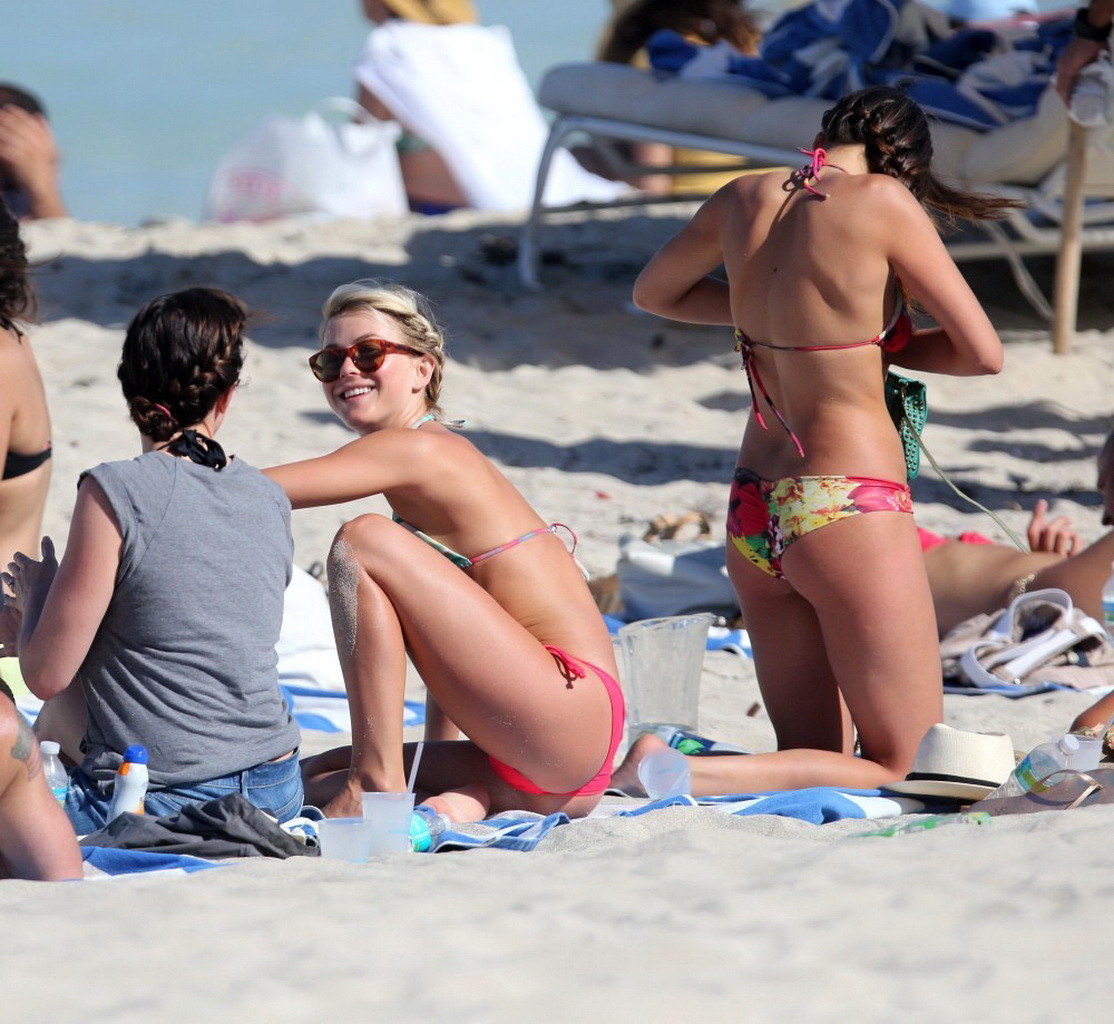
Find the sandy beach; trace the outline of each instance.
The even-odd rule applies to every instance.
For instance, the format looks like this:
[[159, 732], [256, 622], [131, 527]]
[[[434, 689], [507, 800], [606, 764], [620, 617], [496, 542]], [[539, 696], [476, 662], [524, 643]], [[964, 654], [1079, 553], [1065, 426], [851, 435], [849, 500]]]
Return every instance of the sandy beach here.
[[[0, 968], [6, 1021], [348, 1020], [380, 1010], [394, 1020], [663, 1020], [681, 1017], [718, 1021], [1100, 1021], [1110, 1017], [1101, 965], [1114, 808], [1106, 806], [884, 838], [856, 838], [871, 822], [847, 821], [821, 826], [769, 816], [738, 818], [703, 809], [675, 809], [635, 819], [598, 818], [558, 827], [528, 855], [489, 850], [380, 859], [364, 866], [312, 859], [246, 861], [187, 876], [132, 876], [74, 884], [0, 883], [0, 910], [13, 933]], [[244, 378], [221, 436], [229, 450], [259, 467], [322, 453], [350, 437], [327, 410], [307, 367], [322, 302], [334, 285], [359, 277], [393, 277], [429, 295], [449, 329], [451, 357], [442, 403], [546, 518], [575, 526], [580, 558], [595, 576], [614, 571], [620, 539], [660, 513], [702, 510], [722, 538], [728, 483], [749, 402], [728, 331], [671, 324], [633, 311], [629, 286], [650, 253], [678, 227], [689, 208], [667, 207], [569, 220], [544, 232], [543, 292], [524, 292], [500, 240], [515, 238], [517, 220], [468, 213], [384, 223], [295, 221], [222, 227], [175, 221], [131, 229], [63, 220], [27, 226], [43, 322], [32, 333], [53, 410], [55, 460], [45, 531], [63, 541], [80, 471], [139, 451], [114, 375], [125, 323], [142, 301], [194, 283], [225, 287], [268, 315], [252, 332]], [[958, 484], [1021, 532], [1038, 497], [1072, 517], [1087, 540], [1102, 532], [1093, 458], [1111, 423], [1110, 383], [1114, 366], [1114, 256], [1086, 256], [1077, 337], [1070, 355], [1053, 356], [1046, 326], [1029, 309], [1002, 263], [972, 264], [965, 269], [1006, 343], [1006, 369], [994, 379], [929, 378], [929, 448]], [[746, 715], [759, 696], [751, 662], [733, 653], [711, 653], [704, 660], [700, 731], [757, 752], [774, 745], [766, 711]], [[959, 728], [1006, 732], [1024, 750], [1063, 729], [1091, 698], [1063, 692], [1022, 698], [947, 696], [945, 721]], [[946, 534], [971, 529], [1004, 540], [994, 522], [963, 505], [929, 468], [913, 486], [920, 525]], [[323, 562], [336, 527], [355, 514], [384, 507], [375, 500], [293, 514], [297, 565]], [[304, 751], [332, 746], [337, 738], [306, 732]], [[1032, 268], [1047, 288], [1054, 261], [1039, 258]]]

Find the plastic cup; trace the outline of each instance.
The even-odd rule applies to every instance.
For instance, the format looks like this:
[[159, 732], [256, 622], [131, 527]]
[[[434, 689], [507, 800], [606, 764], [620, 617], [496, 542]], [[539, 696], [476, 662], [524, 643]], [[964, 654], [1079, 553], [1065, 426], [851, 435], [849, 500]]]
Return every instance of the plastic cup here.
[[363, 817], [369, 829], [370, 841], [369, 854], [374, 855], [412, 852], [410, 832], [414, 803], [413, 792], [393, 793], [375, 793], [362, 794]]
[[623, 648], [622, 683], [628, 705], [628, 733], [630, 737], [664, 726], [673, 726], [692, 731], [697, 731], [699, 690], [708, 630], [715, 617], [709, 612], [636, 621], [620, 628], [618, 635]]
[[369, 856], [370, 832], [364, 818], [334, 818], [321, 820], [317, 824], [317, 833], [320, 846], [320, 855], [324, 858], [341, 860], [357, 863], [366, 862]]
[[639, 762], [637, 772], [640, 783], [651, 801], [691, 794], [690, 771], [685, 756], [675, 749], [668, 747], [651, 752]]

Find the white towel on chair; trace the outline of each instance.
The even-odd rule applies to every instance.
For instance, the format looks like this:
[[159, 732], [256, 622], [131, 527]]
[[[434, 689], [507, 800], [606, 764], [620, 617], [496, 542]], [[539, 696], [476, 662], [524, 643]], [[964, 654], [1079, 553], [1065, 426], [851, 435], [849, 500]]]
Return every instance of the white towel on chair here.
[[[488, 210], [518, 210], [531, 204], [538, 166], [549, 129], [519, 65], [506, 27], [468, 24], [433, 26], [394, 20], [371, 31], [355, 70], [357, 80], [384, 103], [408, 130], [431, 144], [443, 157], [473, 208]], [[564, 150], [556, 153], [544, 196], [547, 205], [560, 205], [581, 200], [609, 200], [626, 188], [583, 170]]]

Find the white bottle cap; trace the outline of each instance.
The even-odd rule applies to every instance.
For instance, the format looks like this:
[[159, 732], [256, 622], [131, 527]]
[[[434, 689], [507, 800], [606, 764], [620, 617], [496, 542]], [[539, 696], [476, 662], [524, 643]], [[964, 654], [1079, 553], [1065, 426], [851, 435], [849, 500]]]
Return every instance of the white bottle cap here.
[[55, 741], [45, 740], [40, 743], [41, 753], [47, 755], [58, 755], [60, 752], [60, 744]]
[[1058, 743], [1061, 751], [1068, 755], [1076, 753], [1080, 748], [1080, 743], [1079, 738], [1070, 733], [1066, 733], [1059, 738]]

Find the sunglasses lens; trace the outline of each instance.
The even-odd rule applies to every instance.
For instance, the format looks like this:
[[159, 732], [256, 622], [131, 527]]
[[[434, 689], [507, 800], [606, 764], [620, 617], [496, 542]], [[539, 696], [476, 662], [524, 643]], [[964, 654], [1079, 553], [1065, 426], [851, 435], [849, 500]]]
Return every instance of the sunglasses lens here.
[[354, 346], [351, 352], [354, 364], [361, 372], [368, 373], [376, 371], [383, 362], [385, 355], [385, 350], [383, 346], [373, 341], [363, 341]]
[[321, 350], [311, 357], [309, 361], [312, 372], [319, 381], [330, 382], [338, 378], [345, 354], [334, 350]]

